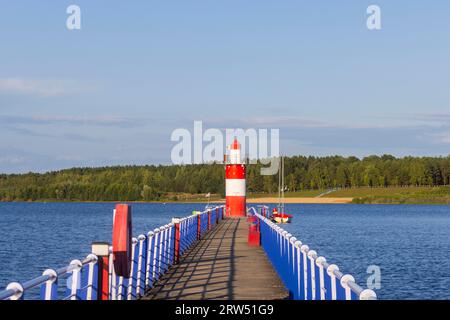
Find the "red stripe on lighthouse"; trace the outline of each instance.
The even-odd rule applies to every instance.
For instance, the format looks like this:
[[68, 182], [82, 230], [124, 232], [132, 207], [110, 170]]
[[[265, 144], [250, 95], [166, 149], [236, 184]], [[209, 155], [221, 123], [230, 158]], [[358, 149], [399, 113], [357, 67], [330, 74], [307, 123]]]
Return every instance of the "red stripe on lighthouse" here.
[[245, 179], [246, 174], [246, 170], [245, 165], [241, 164], [228, 164], [230, 165], [226, 165], [226, 179]]
[[226, 203], [227, 213], [229, 216], [240, 217], [245, 217], [246, 215], [246, 197], [244, 196], [227, 196], [226, 199]]

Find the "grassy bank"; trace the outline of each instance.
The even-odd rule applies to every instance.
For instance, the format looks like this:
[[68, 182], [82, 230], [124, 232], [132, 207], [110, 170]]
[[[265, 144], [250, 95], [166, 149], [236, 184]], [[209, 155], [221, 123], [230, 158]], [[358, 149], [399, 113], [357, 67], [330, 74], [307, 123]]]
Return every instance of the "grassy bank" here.
[[[301, 191], [291, 192], [286, 192], [285, 195], [286, 198], [297, 198], [302, 197], [306, 198], [311, 197], [315, 197], [321, 194], [325, 190], [305, 190]], [[248, 193], [248, 198], [256, 198], [254, 199], [261, 198], [269, 198], [278, 197], [278, 193]]]
[[369, 204], [450, 204], [450, 187], [422, 187], [414, 188], [410, 188], [386, 188], [389, 190], [379, 190], [372, 192], [365, 190], [361, 192], [356, 192], [352, 203]]
[[[379, 188], [363, 187], [357, 188], [339, 189], [323, 195], [318, 199], [333, 199], [342, 198], [353, 199], [352, 202], [359, 204], [446, 204], [450, 204], [450, 186], [444, 186], [440, 187], [393, 187]], [[313, 198], [327, 192], [327, 190], [307, 190], [296, 192], [285, 192], [286, 199], [293, 198]], [[275, 198], [279, 195], [273, 193], [269, 194], [260, 193], [251, 195], [248, 197], [257, 199], [261, 198]]]

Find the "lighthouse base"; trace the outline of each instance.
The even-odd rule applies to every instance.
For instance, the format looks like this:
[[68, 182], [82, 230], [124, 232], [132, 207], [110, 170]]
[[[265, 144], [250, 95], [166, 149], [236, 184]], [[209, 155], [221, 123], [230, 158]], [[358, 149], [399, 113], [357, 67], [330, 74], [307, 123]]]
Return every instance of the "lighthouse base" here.
[[227, 216], [236, 217], [245, 217], [246, 215], [246, 197], [244, 196], [227, 196], [226, 199], [226, 212]]

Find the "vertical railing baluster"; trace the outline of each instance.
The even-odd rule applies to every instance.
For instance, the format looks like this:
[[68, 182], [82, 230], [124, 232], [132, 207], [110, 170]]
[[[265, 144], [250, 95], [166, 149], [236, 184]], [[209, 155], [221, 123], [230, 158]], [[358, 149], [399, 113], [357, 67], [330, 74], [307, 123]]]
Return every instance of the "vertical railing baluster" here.
[[109, 255], [109, 278], [110, 290], [109, 288], [110, 296], [110, 300], [117, 300], [118, 292], [117, 282], [117, 278], [114, 267], [113, 258], [112, 248], [110, 246]]
[[293, 300], [294, 299], [296, 299], [297, 293], [297, 289], [296, 268], [296, 263], [295, 254], [296, 250], [295, 247], [295, 243], [297, 240], [297, 238], [293, 236], [289, 238], [290, 254], [290, 266], [287, 266], [289, 275], [289, 279], [291, 290]]
[[147, 250], [146, 246], [147, 242], [147, 237], [142, 234], [138, 236], [138, 244], [139, 242], [138, 249], [139, 247], [137, 266], [138, 266], [137, 271], [136, 295], [138, 297], [142, 296], [145, 292], [145, 284], [146, 264], [147, 260], [146, 258]]
[[297, 279], [297, 298], [300, 300], [305, 300], [304, 296], [303, 281], [302, 282], [303, 276], [303, 266], [301, 258], [301, 250], [302, 242], [298, 240], [295, 243], [296, 251], [296, 255], [297, 259], [296, 263], [297, 267], [297, 275], [296, 273]]
[[154, 229], [154, 235], [153, 254], [152, 272], [152, 276], [153, 282], [157, 281], [159, 279], [159, 275], [157, 274], [158, 270], [157, 268], [158, 264], [159, 246], [159, 236], [160, 230], [161, 229], [158, 228]]
[[163, 234], [164, 228], [163, 226], [160, 230], [159, 235], [158, 252], [158, 269], [157, 267], [158, 273], [158, 280], [162, 274], [161, 270], [162, 270], [161, 264], [162, 254], [163, 249], [164, 251], [163, 244]]
[[131, 300], [136, 298], [136, 294], [137, 274], [137, 263], [139, 250], [138, 245], [138, 239], [134, 238], [132, 238], [132, 246], [131, 255], [132, 259], [131, 264], [130, 275], [128, 279], [127, 280], [127, 300]]
[[335, 271], [339, 271], [339, 267], [337, 266], [338, 265], [333, 264], [329, 265], [326, 271], [330, 278], [331, 288], [331, 300], [337, 300], [337, 294], [336, 281], [336, 277], [334, 273]]
[[58, 296], [58, 276], [56, 271], [52, 269], [48, 269], [43, 272], [43, 276], [48, 276], [49, 278], [46, 282], [41, 285], [40, 290], [40, 299], [43, 300], [57, 300]]
[[345, 300], [352, 300], [351, 288], [349, 287], [348, 282], [355, 282], [355, 278], [352, 276], [348, 274], [345, 275], [344, 274], [340, 280], [340, 284], [345, 291]]
[[167, 266], [171, 266], [172, 264], [172, 244], [173, 246], [172, 237], [172, 233], [173, 223], [169, 223], [169, 227], [167, 231], [167, 256], [166, 260]]
[[86, 300], [97, 300], [98, 290], [98, 257], [94, 254], [90, 254], [86, 257], [91, 260], [88, 265], [87, 283], [86, 294]]
[[303, 273], [302, 275], [303, 279], [304, 299], [308, 301], [309, 295], [309, 285], [308, 287], [309, 282], [308, 271], [307, 254], [310, 248], [306, 245], [302, 245], [300, 249], [302, 257], [302, 261]]
[[164, 239], [165, 241], [166, 226], [162, 226], [164, 227], [161, 227], [160, 236], [160, 245], [159, 264], [159, 272], [160, 276], [164, 274], [164, 260], [166, 247]]
[[152, 278], [153, 273], [152, 264], [153, 258], [152, 256], [153, 252], [153, 248], [152, 246], [154, 233], [151, 230], [147, 235], [147, 258], [146, 269], [145, 284], [146, 290], [152, 287], [153, 287], [153, 276]]
[[325, 272], [324, 267], [326, 263], [326, 259], [325, 258], [321, 256], [316, 259], [316, 265], [318, 266], [319, 270], [319, 281], [320, 285], [319, 286], [320, 296], [320, 300], [325, 300], [326, 291], [325, 282]]
[[70, 300], [79, 300], [79, 295], [78, 297], [80, 287], [82, 263], [80, 260], [72, 260], [69, 265], [75, 268], [71, 271], [71, 281], [67, 283], [69, 284], [70, 283], [69, 293], [70, 297]]
[[317, 252], [311, 249], [308, 253], [308, 258], [310, 262], [309, 269], [310, 279], [309, 284], [310, 282], [310, 289], [311, 293], [310, 296], [311, 300], [316, 300], [316, 276], [315, 272], [316, 268], [315, 264], [315, 260], [317, 257]]
[[170, 252], [171, 250], [170, 245], [172, 245], [172, 243], [170, 240], [170, 232], [171, 224], [170, 222], [167, 226], [166, 230], [165, 239], [166, 246], [165, 255], [165, 272], [166, 270], [166, 273], [170, 266]]
[[[117, 300], [123, 300], [125, 297], [125, 288], [126, 284], [123, 282], [126, 282], [126, 278], [125, 280], [124, 277], [120, 276], [118, 276], [118, 280], [116, 280], [118, 283]], [[117, 276], [116, 277], [117, 279]]]

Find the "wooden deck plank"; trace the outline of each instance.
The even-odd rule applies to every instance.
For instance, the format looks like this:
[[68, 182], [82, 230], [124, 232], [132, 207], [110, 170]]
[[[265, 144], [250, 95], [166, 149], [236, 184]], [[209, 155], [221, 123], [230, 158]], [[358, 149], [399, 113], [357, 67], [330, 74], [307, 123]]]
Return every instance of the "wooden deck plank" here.
[[219, 224], [182, 257], [181, 263], [173, 267], [158, 281], [154, 288], [148, 291], [143, 299], [184, 300], [207, 300], [212, 299], [217, 300], [250, 299], [263, 300], [284, 299], [288, 297], [288, 293], [269, 261], [261, 247], [251, 247], [247, 245], [248, 225], [245, 218], [228, 218]]

